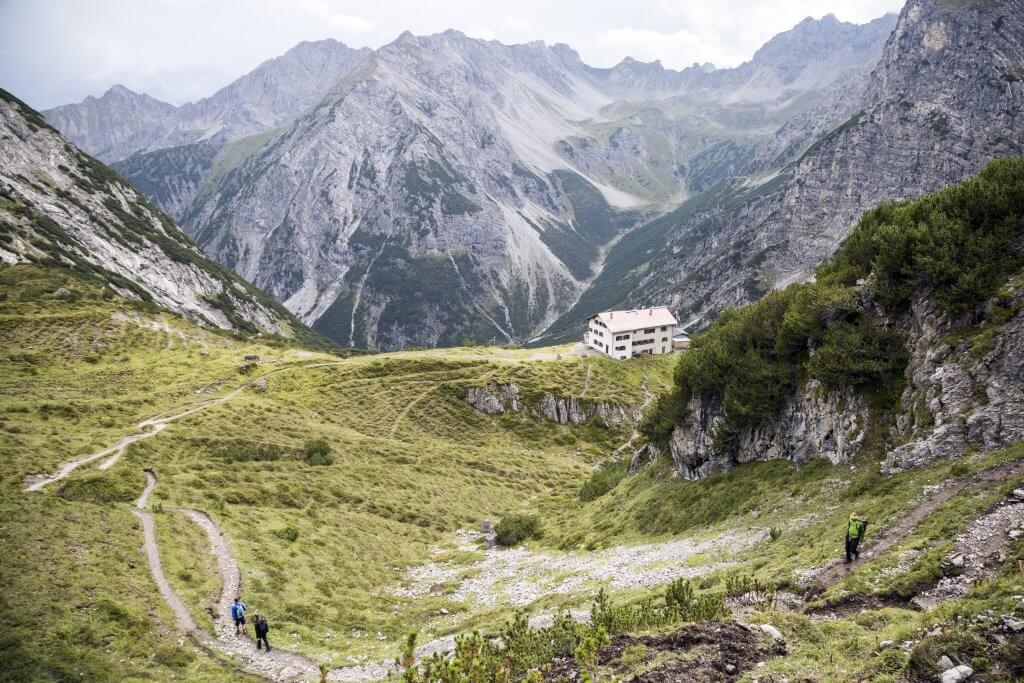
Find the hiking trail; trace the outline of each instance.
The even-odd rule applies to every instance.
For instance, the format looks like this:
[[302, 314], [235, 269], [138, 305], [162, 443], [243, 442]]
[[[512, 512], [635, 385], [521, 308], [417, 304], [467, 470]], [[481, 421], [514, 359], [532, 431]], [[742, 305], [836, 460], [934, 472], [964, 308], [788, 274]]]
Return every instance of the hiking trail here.
[[132, 443], [158, 435], [173, 422], [185, 417], [233, 400], [239, 396], [245, 388], [260, 380], [282, 371], [301, 368], [306, 369], [342, 364], [342, 361], [300, 365], [293, 365], [277, 368], [261, 375], [220, 397], [187, 406], [180, 412], [172, 412], [168, 411], [146, 419], [136, 425], [136, 432], [124, 437], [111, 446], [96, 452], [65, 462], [52, 475], [32, 474], [25, 476], [25, 491], [36, 491], [64, 479], [81, 466], [102, 458], [108, 458], [98, 465], [98, 470], [106, 470], [115, 465]]
[[[633, 447], [634, 442], [641, 437], [639, 430], [640, 422], [639, 420], [633, 427], [631, 434], [627, 441], [613, 451], [610, 458], [617, 460], [622, 452], [628, 449], [632, 451], [634, 458], [638, 453]], [[655, 398], [655, 394], [650, 390], [646, 381], [641, 384], [641, 388], [646, 398], [640, 408], [641, 420], [644, 412]]]
[[[1011, 478], [1024, 475], [1024, 461], [1011, 461], [979, 471], [956, 480], [948, 480], [936, 486], [932, 495], [916, 506], [894, 524], [873, 537], [869, 530], [868, 539], [872, 542], [861, 547], [861, 553], [871, 552], [873, 557], [883, 554], [911, 535], [918, 525], [956, 495], [966, 490], [981, 487], [989, 487], [994, 488]], [[819, 595], [831, 586], [848, 576], [853, 569], [860, 566], [856, 563], [847, 565], [838, 557], [810, 577], [808, 583], [808, 595]]]
[[[149, 497], [158, 482], [154, 471], [146, 470], [147, 484], [132, 510], [143, 526], [144, 548], [152, 575], [162, 597], [173, 612], [177, 628], [205, 648], [222, 654], [237, 662], [248, 671], [273, 681], [320, 681], [319, 664], [306, 656], [276, 647], [272, 642], [270, 652], [258, 650], [249, 634], [235, 635], [234, 625], [227, 616], [234, 596], [244, 595], [239, 565], [232, 555], [227, 540], [213, 519], [204, 511], [193, 509], [179, 510], [205, 532], [210, 545], [210, 553], [216, 560], [223, 587], [214, 608], [214, 636], [198, 627], [185, 603], [174, 591], [164, 572], [157, 544], [153, 514], [146, 509]], [[390, 660], [331, 669], [327, 677], [329, 681], [364, 683], [383, 679], [396, 667]], [[439, 652], [450, 652], [454, 647], [454, 637], [448, 636], [425, 643], [416, 649], [417, 660]], [[271, 624], [270, 640], [274, 640], [274, 630]]]

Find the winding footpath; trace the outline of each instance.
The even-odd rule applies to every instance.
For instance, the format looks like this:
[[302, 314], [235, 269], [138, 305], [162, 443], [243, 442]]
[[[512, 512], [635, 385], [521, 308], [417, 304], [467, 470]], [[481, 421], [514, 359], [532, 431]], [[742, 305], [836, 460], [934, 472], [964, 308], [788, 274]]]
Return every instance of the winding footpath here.
[[[185, 603], [174, 591], [164, 572], [157, 544], [153, 514], [147, 510], [148, 500], [157, 482], [155, 472], [146, 469], [147, 485], [132, 511], [142, 524], [145, 551], [151, 572], [161, 595], [174, 614], [176, 627], [206, 649], [227, 656], [249, 672], [273, 681], [320, 681], [319, 663], [308, 657], [273, 646], [269, 652], [257, 650], [254, 642], [248, 635], [236, 636], [233, 625], [226, 616], [234, 597], [243, 594], [241, 570], [231, 553], [227, 539], [212, 518], [205, 512], [193, 509], [179, 510], [204, 531], [209, 542], [210, 553], [216, 559], [222, 584], [221, 593], [214, 607], [214, 636], [198, 627]], [[326, 674], [329, 681], [363, 683], [385, 679], [396, 665], [386, 661], [332, 669]], [[449, 636], [425, 643], [416, 650], [417, 661], [438, 652], [446, 653], [454, 650], [454, 637]]]
[[30, 475], [25, 478], [27, 491], [37, 491], [68, 476], [79, 467], [102, 458], [107, 458], [97, 468], [105, 471], [116, 463], [132, 443], [155, 436], [165, 429], [172, 422], [181, 418], [207, 409], [233, 399], [242, 391], [240, 387], [222, 397], [207, 401], [178, 413], [150, 418], [138, 423], [136, 432], [123, 438], [112, 446], [88, 455], [63, 463], [53, 475]]
[[655, 394], [649, 388], [646, 381], [644, 381], [641, 388], [646, 398], [640, 408], [641, 418], [634, 426], [630, 436], [627, 441], [613, 451], [610, 458], [617, 460], [622, 452], [628, 449], [632, 451], [634, 458], [638, 453], [633, 447], [634, 442], [640, 437], [639, 427], [642, 420], [642, 415], [655, 398]]
[[64, 479], [81, 466], [102, 458], [107, 458], [97, 466], [99, 470], [107, 470], [117, 463], [132, 443], [158, 435], [173, 422], [185, 417], [233, 400], [239, 396], [246, 387], [277, 373], [293, 369], [310, 369], [344, 364], [344, 360], [308, 364], [297, 364], [276, 368], [246, 383], [223, 396], [204, 401], [197, 405], [191, 405], [178, 412], [170, 414], [165, 413], [143, 420], [136, 425], [136, 432], [124, 437], [112, 446], [64, 463], [51, 475], [34, 474], [25, 476], [25, 491], [38, 491], [49, 485]]

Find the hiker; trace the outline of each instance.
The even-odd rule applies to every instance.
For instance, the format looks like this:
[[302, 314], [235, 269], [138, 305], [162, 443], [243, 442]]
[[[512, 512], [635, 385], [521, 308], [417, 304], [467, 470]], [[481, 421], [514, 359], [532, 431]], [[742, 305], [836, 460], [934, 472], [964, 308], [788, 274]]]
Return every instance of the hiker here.
[[254, 627], [256, 638], [257, 650], [261, 649], [261, 642], [267, 652], [271, 649], [267, 640], [267, 633], [269, 629], [267, 620], [262, 615], [257, 614], [254, 621]]
[[236, 628], [236, 635], [243, 634], [245, 633], [245, 612], [247, 608], [246, 604], [240, 600], [240, 598], [236, 596], [231, 606], [230, 611], [231, 616]]
[[856, 513], [851, 513], [847, 529], [845, 543], [846, 558], [844, 562], [849, 563], [859, 558], [859, 545], [865, 535], [868, 522], [866, 519], [858, 517]]

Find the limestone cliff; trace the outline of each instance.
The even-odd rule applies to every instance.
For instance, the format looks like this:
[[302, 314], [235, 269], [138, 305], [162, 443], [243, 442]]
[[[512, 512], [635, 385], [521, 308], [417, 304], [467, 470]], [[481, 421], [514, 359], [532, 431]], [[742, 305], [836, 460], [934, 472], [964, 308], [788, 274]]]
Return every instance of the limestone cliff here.
[[[870, 312], [878, 323], [896, 328], [907, 341], [908, 361], [894, 424], [880, 425], [888, 445], [881, 471], [891, 474], [927, 464], [935, 460], [958, 458], [971, 449], [987, 451], [1024, 440], [1024, 277], [1019, 274], [979, 311], [956, 316], [943, 313], [927, 291], [918, 292], [907, 312], [894, 317], [877, 308]], [[715, 430], [726, 414], [718, 395], [695, 397], [685, 408], [683, 421], [672, 430], [668, 445], [677, 472], [686, 479], [698, 479], [749, 461], [784, 459], [801, 465], [819, 457], [840, 465], [859, 453], [871, 426], [871, 413], [861, 391], [826, 391], [812, 379], [786, 399], [777, 419], [741, 434], [737, 445], [723, 453], [714, 447]]]
[[521, 412], [526, 411], [562, 425], [577, 425], [596, 423], [606, 427], [635, 424], [641, 419], [642, 411], [638, 406], [599, 401], [591, 401], [573, 396], [568, 397], [545, 394], [534, 402], [527, 402], [521, 396], [520, 388], [515, 384], [494, 384], [484, 387], [474, 387], [467, 390], [466, 402], [481, 412], [494, 415], [510, 412]]

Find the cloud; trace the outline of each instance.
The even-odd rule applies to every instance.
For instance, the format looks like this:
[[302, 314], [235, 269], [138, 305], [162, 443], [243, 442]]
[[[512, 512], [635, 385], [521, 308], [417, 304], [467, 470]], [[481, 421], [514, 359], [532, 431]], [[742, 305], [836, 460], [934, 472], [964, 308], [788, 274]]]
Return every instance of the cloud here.
[[377, 27], [375, 23], [354, 15], [340, 14], [331, 14], [327, 19], [328, 25], [337, 30], [356, 32], [360, 33], [370, 31]]
[[660, 59], [666, 67], [679, 68], [708, 60], [719, 66], [733, 66], [747, 59], [768, 39], [805, 18], [833, 12], [842, 20], [862, 22], [900, 8], [905, 0], [722, 0], [710, 3], [685, 0], [517, 0], [516, 4], [471, 0], [378, 0], [369, 3], [352, 0], [127, 0], [0, 0], [0, 85], [41, 109], [99, 94], [117, 82], [177, 104], [205, 96], [304, 40], [338, 39], [351, 46], [377, 48], [407, 30], [419, 35], [455, 28], [475, 37], [511, 43], [539, 40], [569, 44], [592, 66], [612, 66], [628, 55], [641, 60]]
[[530, 29], [533, 25], [529, 20], [519, 17], [507, 16], [502, 21], [502, 25], [510, 29], [520, 31]]

